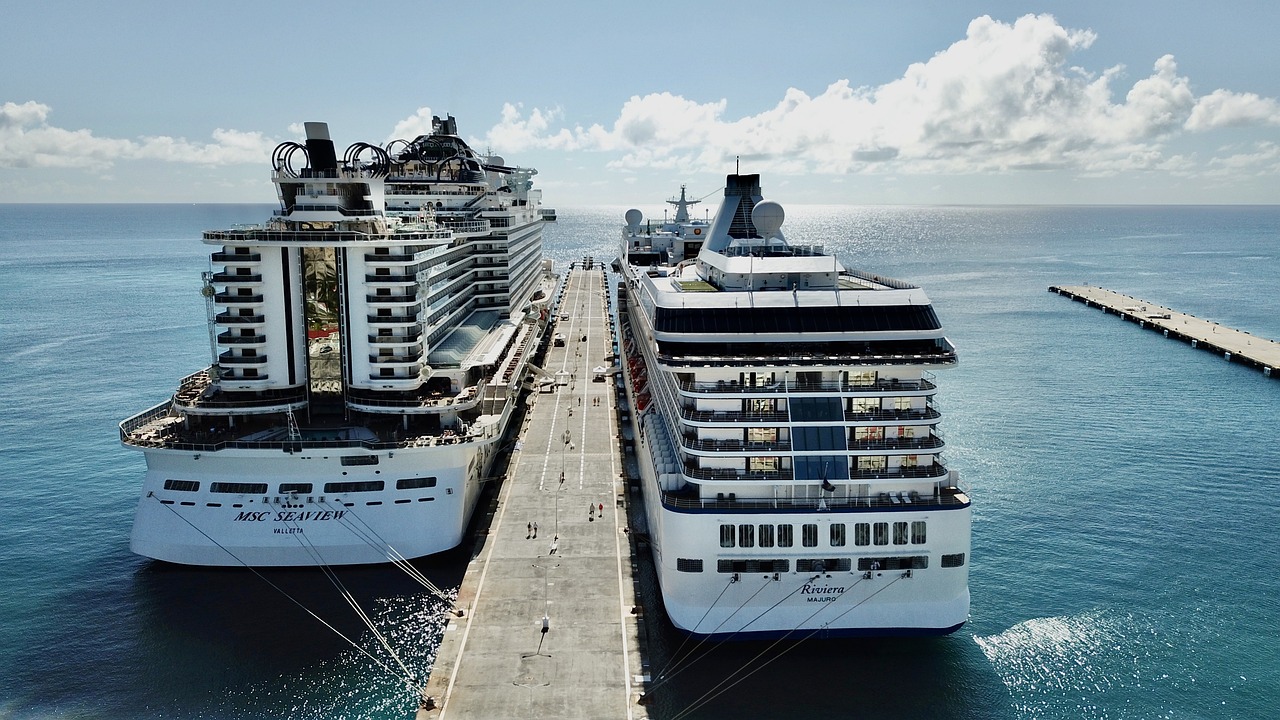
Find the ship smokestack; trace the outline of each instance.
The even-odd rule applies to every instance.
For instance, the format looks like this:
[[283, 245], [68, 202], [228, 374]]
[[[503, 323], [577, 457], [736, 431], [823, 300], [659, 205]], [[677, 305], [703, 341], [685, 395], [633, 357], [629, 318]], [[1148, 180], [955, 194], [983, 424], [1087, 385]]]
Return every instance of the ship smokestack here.
[[329, 134], [327, 123], [321, 122], [305, 122], [306, 140], [306, 147], [312, 170], [323, 176], [327, 174], [336, 174], [337, 168], [337, 161], [335, 149]]

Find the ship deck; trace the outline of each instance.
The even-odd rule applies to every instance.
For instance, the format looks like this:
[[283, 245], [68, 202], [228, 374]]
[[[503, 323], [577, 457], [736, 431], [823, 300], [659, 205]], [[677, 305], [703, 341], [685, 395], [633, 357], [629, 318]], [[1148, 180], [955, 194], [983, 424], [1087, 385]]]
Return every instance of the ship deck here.
[[593, 382], [593, 367], [604, 365], [613, 348], [604, 275], [597, 270], [571, 269], [557, 312], [564, 317], [549, 334], [562, 333], [572, 341], [550, 348], [542, 364], [548, 373], [569, 372], [568, 384], [547, 386], [554, 392], [534, 393], [495, 509], [478, 523], [482, 528], [425, 690], [433, 703], [417, 717], [480, 718], [548, 717], [565, 718], [645, 718], [645, 708], [638, 703], [644, 678], [639, 639], [643, 632], [643, 617], [632, 612], [637, 603], [633, 567], [634, 547], [628, 529], [613, 382]]

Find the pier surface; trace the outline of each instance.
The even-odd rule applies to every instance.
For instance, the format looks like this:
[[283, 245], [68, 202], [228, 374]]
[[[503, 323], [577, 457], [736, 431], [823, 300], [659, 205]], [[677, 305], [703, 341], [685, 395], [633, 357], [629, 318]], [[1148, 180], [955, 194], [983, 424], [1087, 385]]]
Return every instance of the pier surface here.
[[1167, 337], [1188, 342], [1194, 347], [1223, 355], [1226, 359], [1255, 367], [1270, 377], [1277, 377], [1276, 368], [1280, 367], [1280, 343], [1212, 322], [1147, 301], [1106, 289], [1092, 286], [1051, 286], [1049, 290], [1137, 323], [1142, 327], [1162, 332]]
[[640, 699], [644, 681], [639, 643], [641, 618], [631, 612], [636, 604], [619, 445], [614, 378], [595, 382], [593, 368], [613, 366], [605, 277], [598, 264], [593, 269], [571, 268], [550, 333], [564, 335], [563, 347], [553, 342], [542, 362], [544, 391], [528, 394], [530, 407], [487, 530], [480, 535], [425, 689], [435, 709], [418, 711], [418, 718], [478, 719], [529, 718], [646, 718]]

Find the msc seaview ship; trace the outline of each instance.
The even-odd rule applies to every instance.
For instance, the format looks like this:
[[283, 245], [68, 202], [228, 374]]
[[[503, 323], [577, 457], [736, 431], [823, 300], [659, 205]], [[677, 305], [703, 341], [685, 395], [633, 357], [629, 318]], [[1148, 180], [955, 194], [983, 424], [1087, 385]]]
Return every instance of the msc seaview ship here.
[[533, 170], [507, 166], [501, 157], [477, 155], [458, 135], [454, 118], [435, 118], [431, 134], [378, 146], [355, 142], [339, 159], [325, 123], [306, 123], [306, 143], [284, 142], [273, 153], [273, 177], [281, 207], [262, 225], [204, 232], [204, 243], [213, 246], [210, 271], [203, 275], [213, 355], [212, 365], [182, 379], [173, 397], [119, 424], [121, 442], [144, 453], [147, 467], [130, 541], [133, 552], [158, 560], [200, 566], [294, 566], [380, 563], [446, 551], [459, 543], [514, 410], [525, 365], [546, 328], [549, 270], [542, 260], [541, 191], [531, 189]]

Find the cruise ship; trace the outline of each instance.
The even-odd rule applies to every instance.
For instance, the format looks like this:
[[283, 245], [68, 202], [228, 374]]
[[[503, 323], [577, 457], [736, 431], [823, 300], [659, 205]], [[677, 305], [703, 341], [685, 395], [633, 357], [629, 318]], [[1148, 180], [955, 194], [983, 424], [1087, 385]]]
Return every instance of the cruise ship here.
[[955, 366], [958, 357], [924, 291], [906, 282], [846, 268], [821, 246], [788, 244], [782, 234], [783, 207], [763, 198], [758, 175], [728, 175], [722, 204], [712, 220], [691, 220], [683, 192], [673, 218], [647, 223], [638, 209], [627, 211], [620, 261], [622, 367], [653, 555], [665, 608], [673, 625], [687, 633], [717, 640], [895, 635], [943, 635], [957, 630], [968, 618], [971, 503], [956, 471], [944, 464], [933, 370]]
[[172, 397], [124, 421], [118, 427], [123, 445], [143, 451], [147, 467], [130, 540], [133, 552], [161, 561], [198, 566], [298, 566], [382, 563], [437, 553], [458, 546], [513, 415], [526, 365], [544, 336], [553, 289], [549, 264], [542, 259], [541, 191], [532, 188], [533, 169], [508, 166], [501, 157], [476, 154], [457, 133], [455, 118], [434, 118], [432, 133], [382, 146], [355, 142], [339, 157], [325, 123], [306, 123], [306, 143], [286, 142], [274, 149], [272, 171], [281, 207], [260, 225], [204, 232], [212, 264], [202, 278], [210, 331], [211, 365], [182, 379]]

